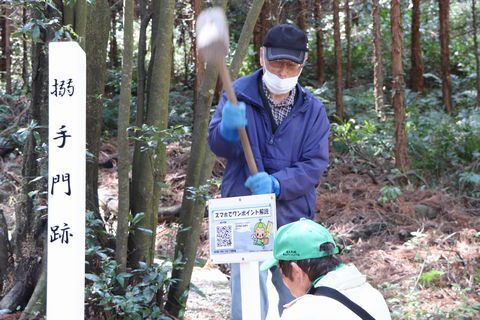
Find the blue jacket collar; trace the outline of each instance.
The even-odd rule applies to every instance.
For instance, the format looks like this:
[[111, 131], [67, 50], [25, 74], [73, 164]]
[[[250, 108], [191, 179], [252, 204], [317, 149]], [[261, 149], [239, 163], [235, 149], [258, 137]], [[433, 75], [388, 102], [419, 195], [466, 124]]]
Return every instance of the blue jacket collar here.
[[[263, 103], [259, 92], [257, 83], [259, 78], [264, 74], [261, 68], [249, 75], [240, 78], [235, 81], [233, 85], [236, 93], [239, 99], [240, 100], [259, 108], [263, 109]], [[313, 97], [311, 93], [307, 90], [303, 88], [300, 84], [297, 84], [297, 90], [299, 93], [299, 97], [294, 109], [300, 112], [305, 112], [307, 109], [310, 101]]]

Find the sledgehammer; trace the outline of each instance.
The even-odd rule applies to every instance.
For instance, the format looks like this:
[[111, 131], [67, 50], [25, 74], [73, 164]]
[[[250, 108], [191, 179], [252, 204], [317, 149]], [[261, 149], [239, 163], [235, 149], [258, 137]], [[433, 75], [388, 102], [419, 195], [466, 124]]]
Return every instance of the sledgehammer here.
[[[196, 30], [197, 38], [197, 46], [201, 55], [206, 62], [215, 64], [218, 68], [221, 79], [229, 101], [235, 106], [238, 102], [233, 88], [231, 78], [225, 62], [225, 57], [227, 56], [229, 47], [229, 37], [227, 21], [224, 11], [220, 7], [215, 7], [204, 10], [198, 17]], [[258, 172], [249, 141], [245, 128], [240, 128], [238, 131], [243, 149], [251, 176]]]

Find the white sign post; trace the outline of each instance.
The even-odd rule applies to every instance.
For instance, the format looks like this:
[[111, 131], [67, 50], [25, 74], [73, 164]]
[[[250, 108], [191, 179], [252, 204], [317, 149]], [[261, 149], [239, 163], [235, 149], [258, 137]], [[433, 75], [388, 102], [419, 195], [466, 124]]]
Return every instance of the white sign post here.
[[85, 255], [85, 199], [86, 133], [85, 129], [86, 117], [86, 62], [85, 53], [76, 42], [50, 42], [49, 47], [49, 128], [48, 153], [49, 157], [48, 174], [48, 240], [47, 295], [47, 319], [52, 320], [84, 320]]
[[274, 239], [276, 231], [276, 207], [274, 194], [259, 195], [216, 199], [209, 200], [209, 229], [210, 255], [212, 263], [240, 263], [242, 313], [243, 319], [256, 320], [261, 319], [260, 301], [259, 270], [258, 261], [266, 260], [272, 256]]
[[247, 262], [241, 262], [240, 265], [241, 296], [242, 306], [242, 315], [243, 319], [261, 320], [260, 290], [259, 279], [259, 268], [258, 261], [251, 261]]

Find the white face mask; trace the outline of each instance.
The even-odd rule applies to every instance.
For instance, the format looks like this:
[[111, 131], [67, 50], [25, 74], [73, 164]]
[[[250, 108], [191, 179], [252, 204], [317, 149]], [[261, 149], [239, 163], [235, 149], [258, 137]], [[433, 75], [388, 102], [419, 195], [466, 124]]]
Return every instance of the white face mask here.
[[271, 93], [276, 94], [284, 94], [289, 92], [295, 87], [298, 82], [299, 75], [294, 77], [286, 78], [283, 79], [274, 74], [270, 72], [265, 68], [263, 68], [264, 72], [263, 76], [263, 80], [266, 86]]

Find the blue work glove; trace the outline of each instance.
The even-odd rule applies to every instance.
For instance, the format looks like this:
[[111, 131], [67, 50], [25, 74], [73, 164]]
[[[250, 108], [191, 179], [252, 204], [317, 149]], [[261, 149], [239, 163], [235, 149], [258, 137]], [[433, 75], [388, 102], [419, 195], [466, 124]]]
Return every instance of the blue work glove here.
[[246, 126], [247, 125], [246, 112], [246, 106], [244, 102], [239, 102], [236, 106], [232, 105], [228, 100], [224, 106], [222, 112], [222, 119], [220, 125], [220, 133], [224, 139], [231, 142], [238, 141], [240, 138], [237, 130]]
[[252, 194], [256, 195], [257, 194], [262, 194], [275, 193], [277, 197], [280, 195], [280, 185], [278, 181], [274, 176], [270, 175], [265, 172], [258, 172], [258, 173], [248, 178], [245, 183], [245, 187], [251, 190]]

